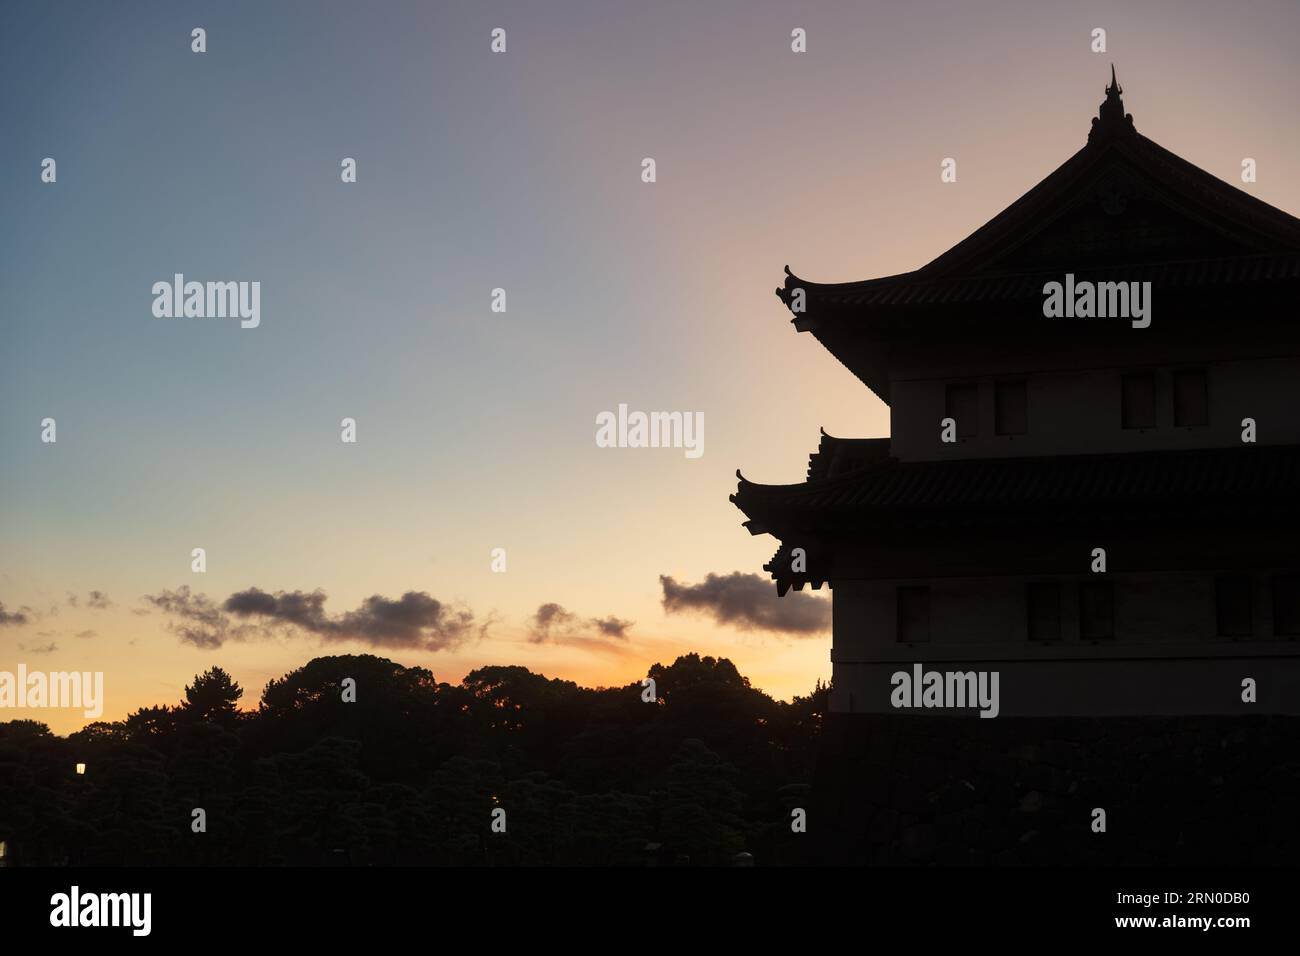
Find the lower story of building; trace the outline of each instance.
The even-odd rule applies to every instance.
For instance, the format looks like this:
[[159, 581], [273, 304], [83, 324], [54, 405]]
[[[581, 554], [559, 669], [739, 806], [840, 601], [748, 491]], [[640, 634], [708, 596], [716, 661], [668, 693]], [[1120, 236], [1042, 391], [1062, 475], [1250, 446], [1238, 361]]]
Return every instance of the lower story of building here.
[[1288, 568], [1245, 571], [878, 579], [834, 580], [833, 690], [830, 709], [835, 712], [949, 715], [956, 717], [1229, 714], [1300, 714], [1300, 574]]

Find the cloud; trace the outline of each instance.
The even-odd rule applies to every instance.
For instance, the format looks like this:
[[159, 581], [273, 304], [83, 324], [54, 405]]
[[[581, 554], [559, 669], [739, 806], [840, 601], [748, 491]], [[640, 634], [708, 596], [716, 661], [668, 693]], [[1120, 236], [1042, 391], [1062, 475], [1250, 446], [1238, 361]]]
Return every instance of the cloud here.
[[94, 609], [108, 609], [112, 604], [106, 593], [96, 590], [92, 590], [87, 597], [87, 606]]
[[709, 573], [700, 584], [679, 584], [672, 576], [660, 575], [663, 592], [662, 604], [667, 613], [693, 612], [712, 617], [717, 623], [736, 627], [742, 630], [761, 630], [800, 636], [816, 636], [830, 629], [831, 621], [831, 605], [828, 600], [793, 590], [780, 598], [771, 581], [752, 573], [733, 572], [727, 575]]
[[29, 619], [28, 615], [21, 610], [14, 612], [6, 612], [3, 602], [0, 602], [0, 626], [19, 626], [28, 623]]
[[549, 643], [591, 647], [595, 649], [613, 649], [619, 646], [616, 642], [627, 642], [628, 632], [634, 622], [620, 619], [612, 615], [601, 618], [582, 618], [557, 603], [551, 602], [540, 605], [528, 622], [528, 641], [538, 644]]
[[358, 609], [348, 612], [321, 632], [336, 639], [357, 639], [376, 646], [393, 647], [423, 647], [430, 650], [439, 650], [457, 645], [467, 638], [474, 622], [473, 614], [467, 609], [450, 607], [424, 592], [407, 591], [400, 599], [392, 600], [376, 595], [367, 598]]
[[31, 654], [45, 654], [57, 651], [57, 644], [50, 642], [49, 644], [32, 646], [21, 644], [18, 645], [19, 649]]
[[255, 587], [231, 595], [223, 605], [223, 609], [239, 617], [255, 617], [307, 631], [329, 640], [356, 640], [378, 647], [418, 647], [430, 650], [441, 650], [458, 645], [469, 637], [474, 627], [474, 615], [467, 609], [446, 604], [424, 592], [408, 591], [396, 600], [372, 594], [359, 607], [332, 619], [323, 608], [327, 597], [322, 590], [267, 593]]
[[191, 591], [187, 584], [175, 590], [165, 590], [159, 595], [146, 595], [144, 599], [174, 619], [168, 622], [168, 628], [179, 636], [181, 641], [205, 649], [219, 648], [229, 640], [244, 640], [257, 629], [247, 626], [234, 624], [208, 596]]
[[611, 615], [604, 618], [592, 618], [590, 622], [603, 636], [622, 639], [627, 639], [627, 632], [634, 622], [617, 618]]
[[569, 612], [557, 603], [545, 603], [540, 606], [530, 620], [530, 629], [529, 640], [535, 643], [544, 643], [552, 639], [552, 632], [572, 629], [577, 619], [575, 615]]
[[278, 592], [273, 595], [254, 587], [241, 592], [237, 592], [228, 597], [222, 606], [224, 610], [241, 617], [259, 616], [273, 619], [309, 630], [319, 630], [329, 623], [324, 610], [325, 593], [319, 590], [309, 593], [299, 591], [291, 592]]
[[[244, 640], [278, 633], [315, 635], [330, 641], [358, 641], [375, 647], [443, 650], [460, 644], [476, 632], [474, 615], [467, 609], [446, 604], [424, 592], [409, 591], [395, 600], [376, 594], [364, 600], [358, 608], [333, 617], [324, 609], [328, 597], [322, 590], [269, 593], [255, 587], [231, 594], [221, 605], [184, 587], [144, 598], [174, 619], [168, 625], [183, 641], [204, 648], [218, 648], [228, 640]], [[483, 636], [487, 622], [477, 627], [478, 636]]]
[[77, 632], [74, 636], [81, 639], [89, 639], [97, 636], [97, 632], [91, 629], [87, 629]]

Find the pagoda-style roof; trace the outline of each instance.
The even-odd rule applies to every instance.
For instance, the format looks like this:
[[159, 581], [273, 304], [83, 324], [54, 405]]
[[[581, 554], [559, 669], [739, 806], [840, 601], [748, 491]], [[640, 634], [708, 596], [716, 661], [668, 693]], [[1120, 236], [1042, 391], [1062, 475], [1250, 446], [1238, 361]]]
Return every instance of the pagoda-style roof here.
[[828, 435], [823, 428], [818, 450], [810, 455], [807, 476], [809, 481], [837, 476], [855, 471], [888, 458], [890, 451], [890, 438], [843, 439]]
[[[1123, 523], [1150, 527], [1164, 523], [1181, 526], [1191, 519], [1203, 522], [1265, 522], [1281, 530], [1300, 523], [1300, 445], [1238, 447], [1187, 451], [1131, 452], [1100, 455], [906, 462], [887, 457], [835, 476], [817, 475], [794, 485], [760, 485], [739, 477], [739, 487], [730, 500], [748, 517], [745, 526], [753, 535], [771, 533], [783, 541], [780, 549], [768, 565], [781, 592], [810, 582], [815, 588], [830, 578], [827, 555], [819, 545], [850, 532], [934, 529], [1039, 527], [1064, 529]], [[804, 547], [808, 553], [806, 574], [791, 574], [791, 548]]]
[[1166, 514], [1185, 521], [1193, 505], [1198, 515], [1259, 513], [1300, 512], [1295, 494], [1300, 485], [1300, 445], [1242, 446], [1230, 448], [1056, 456], [990, 458], [905, 462], [891, 457], [836, 477], [820, 477], [787, 486], [751, 483], [738, 473], [739, 485], [731, 500], [750, 520], [744, 524], [754, 534], [836, 530], [851, 522], [856, 527], [980, 526], [1019, 523], [1086, 523], [1101, 517], [1146, 521]]
[[913, 272], [861, 281], [813, 283], [789, 271], [777, 294], [794, 311], [796, 289], [804, 290], [804, 306], [792, 319], [798, 331], [810, 331], [887, 403], [889, 390], [878, 347], [863, 339], [880, 342], [943, 322], [979, 322], [984, 333], [991, 329], [986, 320], [1013, 322], [1040, 319], [1043, 285], [1072, 272], [1079, 281], [1150, 281], [1162, 301], [1162, 322], [1174, 302], [1239, 302], [1243, 291], [1292, 301], [1300, 288], [1300, 220], [1193, 165], [1136, 131], [1113, 77], [1085, 145], [1022, 197], [948, 251]]
[[818, 543], [852, 532], [905, 529], [1048, 527], [1062, 528], [1121, 523], [1150, 526], [1166, 522], [1182, 526], [1189, 520], [1282, 523], [1300, 521], [1300, 445], [1246, 446], [1188, 451], [1129, 452], [1097, 455], [906, 462], [890, 457], [837, 476], [818, 475], [792, 485], [761, 485], [741, 479], [731, 500], [748, 518], [744, 525], [753, 535], [771, 533], [785, 542], [769, 566], [782, 589], [828, 578], [811, 557], [808, 575], [789, 575], [789, 548], [804, 545], [813, 554]]

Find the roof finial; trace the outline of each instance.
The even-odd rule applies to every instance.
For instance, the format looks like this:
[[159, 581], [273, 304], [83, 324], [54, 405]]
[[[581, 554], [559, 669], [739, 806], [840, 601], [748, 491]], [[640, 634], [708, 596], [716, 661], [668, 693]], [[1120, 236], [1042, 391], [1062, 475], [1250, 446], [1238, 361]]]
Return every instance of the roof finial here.
[[1132, 131], [1132, 116], [1125, 113], [1122, 98], [1123, 91], [1117, 80], [1114, 63], [1111, 67], [1112, 73], [1111, 82], [1105, 89], [1106, 98], [1101, 105], [1097, 117], [1093, 119], [1089, 138], [1090, 142], [1104, 135], [1110, 135], [1126, 131]]

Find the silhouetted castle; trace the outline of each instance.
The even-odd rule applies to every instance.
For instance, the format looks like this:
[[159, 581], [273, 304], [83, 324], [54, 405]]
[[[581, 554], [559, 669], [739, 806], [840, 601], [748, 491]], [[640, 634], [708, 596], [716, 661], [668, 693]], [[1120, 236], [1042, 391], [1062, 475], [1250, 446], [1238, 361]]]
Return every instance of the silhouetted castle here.
[[[746, 515], [749, 532], [777, 536], [782, 546], [768, 566], [780, 589], [834, 588], [834, 711], [889, 711], [890, 674], [915, 661], [1001, 671], [1001, 714], [1191, 714], [1300, 711], [1300, 588], [1295, 531], [1300, 470], [1300, 221], [1204, 172], [1136, 132], [1113, 80], [1085, 146], [1034, 188], [965, 240], [915, 272], [860, 282], [818, 285], [790, 274], [777, 294], [793, 309], [795, 329], [811, 333], [891, 408], [890, 438], [846, 440], [823, 434], [803, 484], [771, 487], [743, 480], [732, 500]], [[1045, 317], [1044, 288], [1055, 281], [1069, 291], [1094, 285], [1093, 312], [1145, 296], [1146, 319]], [[1242, 679], [1258, 681], [1258, 702], [1243, 703]]]
[[[750, 532], [778, 537], [781, 546], [767, 566], [779, 590], [833, 587], [833, 688], [808, 828], [821, 841], [821, 858], [853, 862], [1283, 862], [1300, 850], [1300, 830], [1288, 807], [1300, 794], [1297, 727], [1300, 710], [1300, 495], [1300, 221], [1197, 168], [1137, 132], [1113, 78], [1084, 148], [976, 232], [917, 271], [873, 280], [820, 285], [788, 273], [777, 294], [793, 313], [795, 330], [809, 332], [891, 408], [890, 438], [846, 439], [823, 435], [802, 484], [761, 486], [742, 478], [733, 498]], [[966, 675], [1000, 675], [997, 720], [951, 704]], [[928, 710], [915, 689], [898, 699], [899, 674], [948, 680]], [[1098, 808], [1111, 815], [1109, 838], [1089, 825]]]

